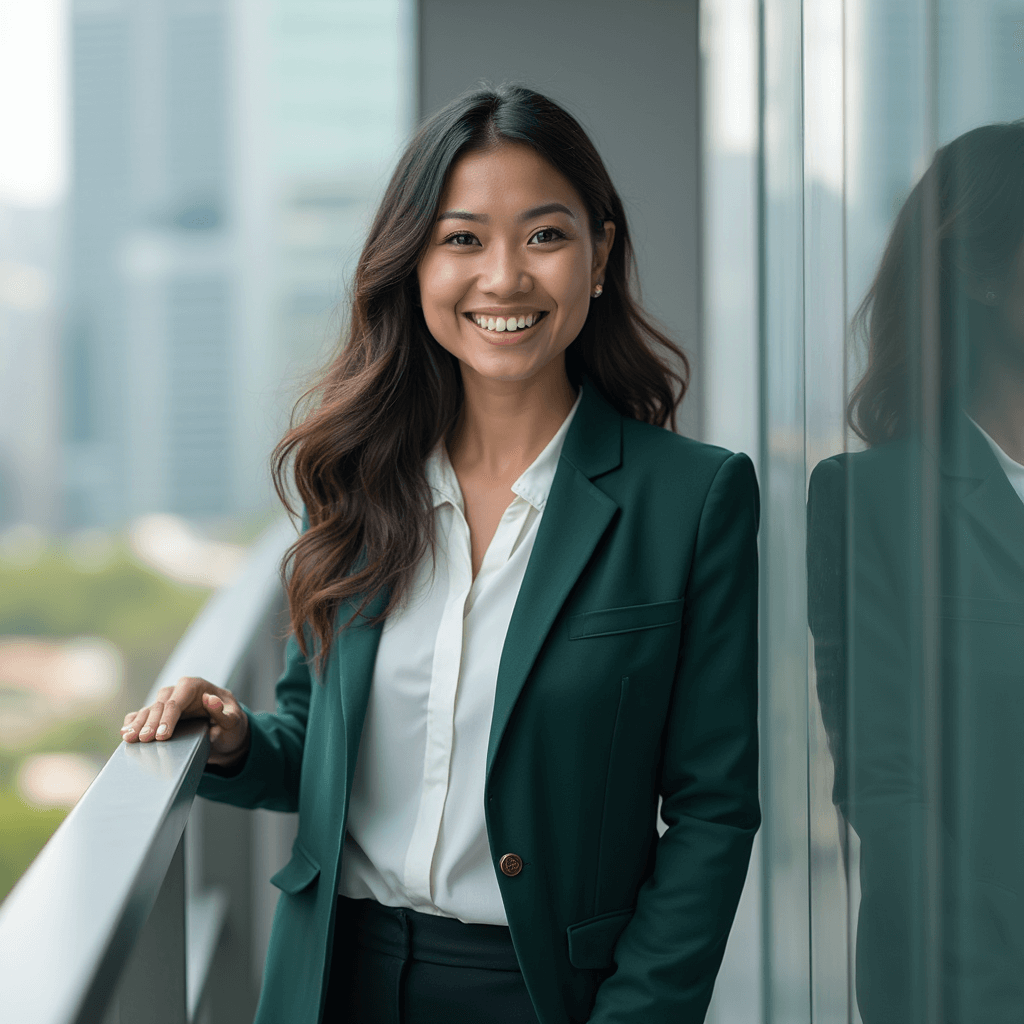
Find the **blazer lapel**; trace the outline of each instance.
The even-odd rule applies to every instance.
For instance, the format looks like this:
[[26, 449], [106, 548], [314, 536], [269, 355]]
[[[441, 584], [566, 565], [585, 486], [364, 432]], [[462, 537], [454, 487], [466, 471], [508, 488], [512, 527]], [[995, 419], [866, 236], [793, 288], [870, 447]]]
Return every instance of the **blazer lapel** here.
[[512, 614], [499, 665], [487, 754], [487, 774], [488, 778], [512, 710], [557, 615], [614, 516], [619, 506], [591, 481], [596, 476], [617, 467], [621, 461], [621, 415], [603, 400], [590, 380], [584, 380], [580, 405], [568, 431], [525, 574]]

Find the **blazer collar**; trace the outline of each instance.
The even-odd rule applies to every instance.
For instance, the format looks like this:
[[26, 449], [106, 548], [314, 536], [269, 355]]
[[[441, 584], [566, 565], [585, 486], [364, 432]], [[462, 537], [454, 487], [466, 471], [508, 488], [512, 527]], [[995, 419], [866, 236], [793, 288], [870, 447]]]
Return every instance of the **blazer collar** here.
[[584, 377], [579, 408], [567, 434], [560, 458], [566, 461], [591, 480], [618, 467], [621, 463], [622, 449], [622, 417], [602, 395], [590, 377]]
[[948, 411], [943, 417], [941, 431], [941, 450], [939, 460], [941, 472], [946, 476], [969, 480], [983, 480], [996, 472], [1003, 472], [983, 435], [967, 415], [960, 409]]
[[958, 410], [947, 415], [943, 421], [943, 447], [940, 459], [941, 474], [949, 480], [947, 493], [956, 506], [987, 534], [1017, 572], [1024, 572], [1024, 505], [982, 433], [963, 412]]

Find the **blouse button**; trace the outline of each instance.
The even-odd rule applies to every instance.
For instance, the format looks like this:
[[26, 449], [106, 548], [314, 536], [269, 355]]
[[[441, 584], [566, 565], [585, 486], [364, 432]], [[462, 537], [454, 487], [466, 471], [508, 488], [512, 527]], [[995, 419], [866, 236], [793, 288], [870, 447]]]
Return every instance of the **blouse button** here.
[[521, 871], [524, 864], [519, 856], [513, 853], [507, 853], [501, 857], [499, 864], [501, 870], [505, 875], [510, 877], [518, 875]]

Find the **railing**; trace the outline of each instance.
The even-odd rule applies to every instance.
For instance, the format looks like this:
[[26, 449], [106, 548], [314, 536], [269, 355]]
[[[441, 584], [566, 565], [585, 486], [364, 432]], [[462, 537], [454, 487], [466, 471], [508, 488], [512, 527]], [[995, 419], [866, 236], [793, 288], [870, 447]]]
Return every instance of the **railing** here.
[[[182, 722], [169, 742], [121, 745], [0, 907], [0, 1020], [7, 1024], [239, 1024], [252, 1020], [276, 893], [265, 880], [286, 859], [295, 828], [294, 817], [211, 804], [194, 798], [210, 746], [205, 723]], [[263, 535], [237, 581], [214, 595], [179, 643], [150, 693], [186, 675], [199, 675], [229, 689], [254, 708], [273, 707], [273, 685], [281, 669], [284, 602], [277, 571], [282, 553], [296, 533], [286, 520]]]

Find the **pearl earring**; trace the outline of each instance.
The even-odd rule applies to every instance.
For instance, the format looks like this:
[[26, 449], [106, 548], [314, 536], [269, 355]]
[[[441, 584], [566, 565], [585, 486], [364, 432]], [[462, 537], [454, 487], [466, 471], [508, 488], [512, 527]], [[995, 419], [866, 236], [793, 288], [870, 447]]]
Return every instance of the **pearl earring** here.
[[996, 291], [989, 289], [985, 294], [985, 298], [987, 302], [994, 302], [996, 298]]
[[601, 296], [603, 292], [603, 287], [601, 284], [597, 284], [592, 294], [592, 297], [596, 298]]

